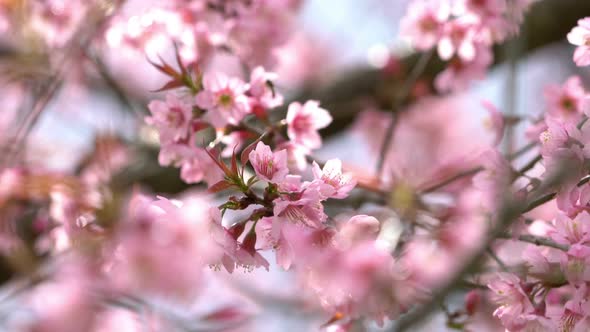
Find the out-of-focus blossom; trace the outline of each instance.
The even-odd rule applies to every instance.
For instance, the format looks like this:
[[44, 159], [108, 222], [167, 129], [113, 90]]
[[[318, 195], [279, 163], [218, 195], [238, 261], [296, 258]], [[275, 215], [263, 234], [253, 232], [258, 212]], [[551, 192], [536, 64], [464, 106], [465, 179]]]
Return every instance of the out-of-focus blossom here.
[[198, 183], [205, 180], [210, 186], [222, 180], [223, 174], [220, 169], [215, 166], [215, 164], [203, 148], [194, 147], [192, 148], [183, 149], [184, 153], [180, 161], [181, 171], [181, 179], [187, 183]]
[[146, 117], [145, 122], [157, 128], [162, 142], [169, 142], [187, 138], [191, 134], [192, 112], [192, 105], [178, 96], [174, 92], [169, 92], [166, 96], [166, 101], [155, 100], [150, 102], [148, 106], [151, 113], [151, 117]]
[[249, 85], [249, 91], [252, 111], [255, 113], [258, 108], [262, 108], [262, 111], [270, 110], [283, 104], [283, 96], [276, 91], [272, 85], [277, 80], [278, 76], [276, 73], [268, 72], [261, 66], [255, 68], [252, 72]]
[[444, 24], [450, 16], [451, 7], [447, 0], [442, 1], [412, 1], [408, 7], [407, 12], [401, 22], [401, 34], [410, 38], [415, 48], [419, 50], [427, 50], [435, 46], [438, 42], [442, 35]]
[[488, 128], [495, 133], [496, 137], [494, 141], [494, 145], [498, 145], [501, 141], [504, 135], [505, 123], [504, 118], [502, 112], [497, 109], [493, 104], [487, 101], [483, 101], [482, 104], [487, 111], [489, 116], [485, 119], [484, 125]]
[[117, 289], [129, 292], [147, 292], [157, 296], [171, 296], [183, 300], [187, 300], [194, 296], [201, 286], [203, 266], [216, 260], [222, 250], [208, 238], [208, 227], [212, 222], [208, 212], [208, 203], [205, 197], [194, 197], [183, 202], [169, 200], [161, 197], [156, 200], [141, 196], [135, 196], [130, 204], [129, 219], [122, 223], [112, 253], [112, 261], [108, 270], [108, 275]]
[[585, 18], [578, 21], [578, 26], [574, 27], [571, 32], [567, 35], [568, 41], [572, 44], [578, 46], [574, 54], [574, 59], [575, 63], [579, 66], [586, 66], [590, 65], [590, 18]]
[[563, 121], [572, 122], [576, 125], [581, 118], [583, 111], [583, 100], [586, 94], [580, 78], [577, 76], [573, 76], [566, 81], [563, 86], [550, 85], [545, 88], [544, 94], [548, 105], [548, 109], [547, 113], [551, 116]]
[[291, 103], [289, 106], [287, 115], [288, 135], [293, 142], [300, 144], [310, 149], [316, 149], [320, 147], [322, 143], [318, 130], [326, 127], [333, 121], [328, 111], [319, 107], [319, 102], [315, 101], [307, 101], [304, 105], [297, 102]]
[[505, 193], [509, 192], [513, 177], [515, 172], [508, 161], [496, 150], [490, 150], [481, 155], [482, 164], [484, 169], [476, 175], [473, 179], [474, 186], [479, 190], [483, 192], [485, 197], [482, 202], [482, 206], [491, 211], [493, 211], [504, 203], [503, 200]]
[[481, 45], [476, 45], [475, 55], [471, 61], [465, 61], [459, 58], [455, 57], [451, 59], [448, 67], [435, 78], [435, 86], [439, 91], [446, 92], [457, 90], [466, 87], [471, 81], [484, 79], [487, 68], [492, 64], [493, 57], [491, 51], [487, 46]]
[[300, 172], [304, 171], [307, 167], [307, 157], [310, 153], [310, 149], [300, 144], [295, 143], [291, 141], [286, 141], [278, 146], [278, 149], [286, 150], [287, 154], [288, 166], [291, 172]]
[[473, 20], [465, 19], [456, 19], [444, 25], [445, 32], [438, 44], [438, 55], [444, 60], [449, 60], [456, 54], [461, 61], [468, 62], [473, 61], [476, 55], [476, 47], [474, 38], [476, 33]]

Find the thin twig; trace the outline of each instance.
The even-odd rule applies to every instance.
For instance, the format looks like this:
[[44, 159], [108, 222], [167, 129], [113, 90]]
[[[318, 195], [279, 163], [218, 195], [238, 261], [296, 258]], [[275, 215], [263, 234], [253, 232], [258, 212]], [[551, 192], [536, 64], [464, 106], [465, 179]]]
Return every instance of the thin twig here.
[[536, 236], [528, 234], [518, 236], [518, 237], [514, 238], [507, 234], [502, 234], [498, 238], [509, 240], [517, 240], [523, 242], [530, 243], [539, 246], [543, 246], [550, 247], [561, 250], [567, 252], [570, 248], [570, 246], [557, 243], [549, 238]]
[[496, 254], [489, 246], [486, 251], [490, 257], [494, 260], [503, 271], [508, 271], [508, 267], [506, 265]]
[[481, 167], [477, 167], [457, 174], [440, 182], [430, 186], [422, 190], [423, 193], [433, 192], [442, 188], [464, 177], [470, 176], [475, 174], [479, 172], [484, 169]]
[[383, 170], [385, 159], [392, 140], [395, 129], [399, 120], [396, 114], [400, 112], [400, 108], [402, 101], [406, 99], [412, 87], [426, 68], [426, 67], [434, 53], [434, 49], [422, 54], [401, 89], [399, 95], [396, 95], [393, 109], [393, 113], [390, 124], [386, 130], [384, 139], [381, 145], [376, 168], [377, 172], [376, 171], [377, 176], [380, 176]]

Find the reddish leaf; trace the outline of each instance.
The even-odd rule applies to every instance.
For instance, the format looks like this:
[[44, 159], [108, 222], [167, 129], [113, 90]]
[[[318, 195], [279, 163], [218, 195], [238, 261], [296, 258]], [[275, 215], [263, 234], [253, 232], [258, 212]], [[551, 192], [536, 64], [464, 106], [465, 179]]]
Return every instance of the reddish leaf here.
[[231, 169], [234, 174], [238, 174], [238, 169], [236, 151], [237, 145], [235, 145], [232, 152], [231, 163]]
[[211, 193], [217, 193], [228, 189], [234, 185], [224, 180], [222, 180], [213, 185], [214, 186], [209, 187], [208, 191]]
[[202, 317], [202, 321], [218, 322], [216, 321], [232, 321], [244, 319], [248, 315], [242, 311], [238, 308], [231, 306], [230, 307], [226, 307], [215, 311], [209, 314]]
[[187, 70], [183, 64], [178, 47], [177, 43], [175, 41], [173, 44], [175, 52], [175, 55], [176, 61], [180, 69], [183, 76], [187, 76], [188, 74]]
[[167, 82], [164, 86], [156, 90], [151, 91], [153, 92], [159, 92], [177, 88], [184, 86], [185, 85], [181, 82], [177, 80], [174, 80]]
[[263, 139], [264, 135], [263, 135], [257, 139], [249, 145], [242, 151], [241, 158], [241, 163], [244, 167], [245, 166], [248, 160], [250, 154], [252, 150], [254, 150], [257, 144]]
[[194, 132], [198, 132], [209, 127], [210, 126], [207, 122], [196, 120], [192, 122], [192, 129]]
[[206, 149], [206, 151], [209, 156], [224, 173], [227, 177], [232, 178], [236, 174], [233, 174], [229, 168], [216, 156], [208, 149]]
[[167, 75], [172, 77], [177, 78], [181, 77], [180, 73], [175, 70], [174, 68], [169, 65], [160, 57], [158, 57], [160, 61], [163, 64], [158, 64], [152, 61], [148, 58], [147, 61], [152, 65], [158, 69], [158, 70]]

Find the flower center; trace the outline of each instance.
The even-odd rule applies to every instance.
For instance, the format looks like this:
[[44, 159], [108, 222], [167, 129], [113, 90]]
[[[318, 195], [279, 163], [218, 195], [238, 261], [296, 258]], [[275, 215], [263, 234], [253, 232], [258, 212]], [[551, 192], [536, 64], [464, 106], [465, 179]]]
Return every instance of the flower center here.
[[430, 15], [423, 18], [420, 23], [420, 29], [424, 32], [432, 32], [436, 30], [438, 25], [437, 21]]
[[224, 93], [220, 95], [218, 99], [219, 104], [225, 107], [228, 107], [232, 105], [233, 101], [233, 99], [231, 95], [227, 93]]
[[561, 100], [561, 106], [566, 110], [570, 111], [574, 111], [575, 109], [576, 104], [574, 100], [571, 98], [567, 96], [564, 96]]
[[177, 107], [172, 107], [174, 108], [171, 108], [166, 116], [166, 119], [169, 124], [173, 127], [180, 127], [184, 121], [184, 116], [181, 109]]

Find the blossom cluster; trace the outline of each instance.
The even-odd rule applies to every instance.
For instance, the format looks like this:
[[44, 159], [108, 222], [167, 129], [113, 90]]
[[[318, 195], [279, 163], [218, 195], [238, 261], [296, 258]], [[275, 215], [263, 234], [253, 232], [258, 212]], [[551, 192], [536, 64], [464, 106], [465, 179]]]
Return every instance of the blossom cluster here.
[[[440, 324], [441, 316], [448, 328], [464, 331], [590, 331], [590, 94], [581, 75], [572, 75], [560, 84], [544, 83], [544, 111], [529, 118], [502, 111], [489, 102], [456, 92], [487, 73], [492, 63], [492, 48], [516, 35], [533, 0], [412, 0], [400, 29], [427, 63], [435, 52], [445, 65], [437, 70], [433, 83], [443, 95], [431, 94], [416, 82], [434, 77], [418, 63], [412, 71], [392, 58], [384, 74], [408, 72], [407, 89], [381, 83], [374, 93], [346, 103], [366, 108], [355, 120], [352, 133], [364, 138], [363, 165], [351, 165], [343, 158], [319, 158], [326, 129], [346, 111], [339, 102], [286, 92], [276, 66], [277, 49], [289, 39], [300, 0], [156, 0], [143, 13], [133, 9], [134, 1], [0, 1], [0, 31], [27, 36], [27, 51], [46, 57], [57, 78], [38, 85], [29, 78], [22, 83], [23, 99], [14, 137], [1, 137], [5, 154], [0, 160], [0, 325], [10, 331], [243, 331], [264, 301], [315, 315], [314, 330], [349, 332], [367, 329], [371, 323], [400, 332], [424, 323]], [[99, 60], [100, 52], [118, 49], [141, 55], [166, 81], [143, 99], [146, 114], [133, 113], [138, 137], [98, 134], [90, 151], [68, 170], [55, 171], [20, 154], [29, 132], [61, 83], [72, 79], [61, 71], [77, 53], [85, 55], [77, 64], [94, 63], [90, 73], [76, 72], [88, 80], [99, 75], [120, 101], [132, 110], [135, 100]], [[576, 48], [572, 61], [579, 66], [590, 66], [590, 18], [583, 18], [566, 37]], [[296, 286], [287, 299], [276, 285], [267, 294], [236, 279], [272, 284], [268, 276], [280, 268]], [[529, 143], [517, 150], [514, 137], [517, 124], [528, 126], [521, 139]], [[175, 177], [181, 189], [167, 187], [168, 176]], [[386, 104], [396, 112], [380, 110]]]
[[517, 33], [526, 11], [533, 1], [529, 0], [519, 0], [515, 1], [503, 0], [447, 0], [439, 1], [417, 0], [410, 2], [407, 13], [401, 22], [402, 34], [410, 39], [414, 48], [421, 51], [426, 51], [435, 47], [440, 58], [448, 63], [447, 68], [438, 75], [435, 82], [437, 89], [444, 92], [463, 88], [471, 81], [484, 78], [487, 70], [493, 61], [492, 48], [494, 44], [503, 42]]
[[274, 48], [284, 43], [290, 35], [293, 12], [299, 7], [300, 0], [209, 1], [203, 0], [184, 1], [180, 0], [162, 1], [143, 13], [118, 16], [105, 33], [106, 42], [112, 47], [124, 46], [152, 56], [165, 51], [172, 41], [178, 45], [182, 58], [188, 62], [208, 63], [216, 50], [224, 49], [237, 55], [245, 62], [251, 65], [270, 65], [275, 63]]

